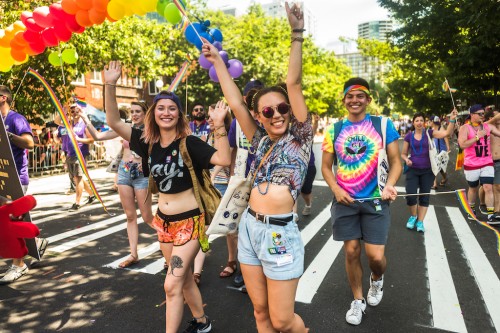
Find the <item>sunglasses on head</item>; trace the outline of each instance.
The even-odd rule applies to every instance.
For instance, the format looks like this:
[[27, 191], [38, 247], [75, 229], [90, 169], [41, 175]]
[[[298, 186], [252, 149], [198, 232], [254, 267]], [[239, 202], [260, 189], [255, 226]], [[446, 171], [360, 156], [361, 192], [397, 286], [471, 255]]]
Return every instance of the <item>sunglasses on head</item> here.
[[267, 118], [272, 118], [274, 115], [275, 111], [276, 111], [282, 115], [283, 115], [287, 114], [290, 110], [290, 105], [284, 102], [281, 103], [275, 106], [267, 106], [263, 108], [261, 112], [264, 117]]

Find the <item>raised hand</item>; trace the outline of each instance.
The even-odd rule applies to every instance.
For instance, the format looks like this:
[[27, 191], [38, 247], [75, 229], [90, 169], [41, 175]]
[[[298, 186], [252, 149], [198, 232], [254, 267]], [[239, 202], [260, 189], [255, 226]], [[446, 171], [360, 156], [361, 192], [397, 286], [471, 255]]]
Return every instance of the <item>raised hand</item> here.
[[212, 119], [214, 123], [214, 127], [218, 128], [216, 127], [224, 126], [224, 120], [226, 116], [229, 111], [229, 107], [225, 102], [221, 100], [222, 101], [218, 101], [214, 109], [210, 111], [209, 110], [209, 115], [211, 119]]
[[110, 61], [110, 62], [104, 69], [104, 82], [110, 84], [116, 84], [122, 73], [122, 70], [121, 65], [119, 61]]
[[219, 59], [221, 59], [218, 49], [207, 40], [206, 39], [202, 37], [203, 44], [202, 46], [202, 50], [201, 50], [203, 54], [208, 61], [213, 64]]
[[304, 27], [304, 17], [303, 12], [299, 5], [295, 3], [294, 3], [291, 8], [288, 3], [289, 2], [285, 2], [285, 8], [286, 10], [289, 23], [292, 29], [303, 29]]

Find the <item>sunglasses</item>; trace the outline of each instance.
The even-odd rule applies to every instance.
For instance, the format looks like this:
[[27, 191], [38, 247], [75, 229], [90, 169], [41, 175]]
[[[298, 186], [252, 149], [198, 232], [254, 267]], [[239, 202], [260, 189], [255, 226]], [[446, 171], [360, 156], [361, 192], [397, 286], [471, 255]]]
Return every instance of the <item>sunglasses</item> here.
[[276, 111], [282, 115], [283, 115], [287, 114], [290, 110], [291, 109], [290, 105], [284, 102], [281, 103], [275, 106], [267, 106], [263, 108], [261, 112], [264, 117], [267, 118], [272, 118], [274, 115], [275, 111]]
[[480, 116], [484, 116], [485, 113], [483, 112], [476, 112], [475, 114]]
[[202, 107], [198, 107], [200, 108], [194, 108], [193, 111], [204, 111], [204, 108]]

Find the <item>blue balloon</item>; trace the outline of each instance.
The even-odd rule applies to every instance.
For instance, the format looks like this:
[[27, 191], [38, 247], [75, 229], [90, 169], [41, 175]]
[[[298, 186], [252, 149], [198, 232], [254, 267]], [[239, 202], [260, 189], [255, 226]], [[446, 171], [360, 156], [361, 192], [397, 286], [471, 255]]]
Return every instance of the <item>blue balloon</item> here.
[[219, 29], [215, 28], [214, 28], [210, 30], [210, 34], [211, 34], [215, 41], [221, 42], [223, 41], [223, 37], [222, 33]]
[[199, 40], [198, 36], [196, 32], [201, 33], [201, 27], [200, 23], [195, 22], [195, 23], [188, 25], [185, 31], [185, 37], [188, 42], [192, 44], [194, 44]]

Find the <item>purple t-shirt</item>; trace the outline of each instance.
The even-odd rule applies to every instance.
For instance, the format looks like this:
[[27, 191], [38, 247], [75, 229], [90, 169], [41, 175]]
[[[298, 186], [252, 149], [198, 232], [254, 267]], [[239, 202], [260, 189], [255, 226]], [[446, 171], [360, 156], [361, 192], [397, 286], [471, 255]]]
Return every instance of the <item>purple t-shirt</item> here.
[[189, 125], [193, 135], [199, 138], [205, 137], [205, 141], [207, 139], [209, 134], [210, 134], [210, 127], [207, 121], [205, 120], [199, 125], [201, 126], [196, 126], [196, 123], [193, 121], [190, 122]]
[[[427, 134], [423, 132], [421, 141], [414, 138], [414, 132], [412, 131], [407, 133], [404, 140], [409, 143], [408, 155], [411, 155], [409, 159], [412, 161], [412, 168], [420, 169], [431, 168], [430, 160], [429, 155], [429, 144]], [[431, 139], [433, 134], [433, 129], [428, 130]]]
[[242, 132], [242, 136], [240, 137], [240, 141], [237, 145], [236, 138], [236, 119], [233, 119], [230, 128], [228, 135], [228, 137], [229, 143], [231, 148], [236, 148], [236, 147], [245, 149], [249, 151], [246, 166], [245, 176], [247, 176], [250, 170], [251, 165], [255, 158], [255, 151]]
[[[86, 125], [81, 118], [73, 127], [73, 131], [75, 135], [81, 138], [86, 138], [86, 134], [85, 131], [87, 126]], [[72, 157], [76, 156], [76, 153], [70, 141], [69, 135], [67, 135], [67, 153], [68, 157]], [[85, 156], [89, 155], [89, 145], [78, 142], [78, 146], [80, 149], [83, 156]]]
[[[16, 135], [20, 136], [25, 133], [27, 133], [33, 136], [31, 128], [28, 122], [24, 116], [12, 110], [8, 114], [4, 120], [6, 130]], [[17, 146], [10, 142], [11, 147], [13, 154], [15, 163], [20, 179], [22, 185], [29, 185], [28, 162], [26, 150]]]

